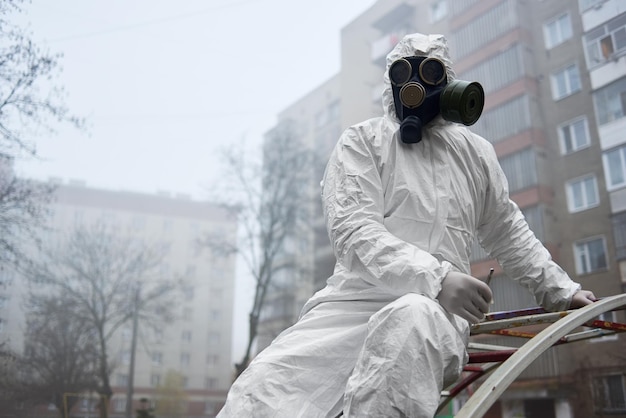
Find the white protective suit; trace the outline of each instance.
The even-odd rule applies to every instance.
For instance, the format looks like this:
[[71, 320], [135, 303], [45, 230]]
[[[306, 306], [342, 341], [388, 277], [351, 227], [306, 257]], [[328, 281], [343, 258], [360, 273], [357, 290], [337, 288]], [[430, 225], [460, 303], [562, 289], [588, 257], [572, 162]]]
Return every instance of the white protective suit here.
[[[424, 129], [421, 143], [406, 145], [398, 137], [399, 121], [396, 115], [389, 78], [385, 73], [384, 116], [368, 120], [345, 130], [331, 156], [323, 179], [323, 202], [328, 230], [338, 263], [326, 286], [308, 301], [298, 322], [278, 336], [271, 346], [259, 354], [233, 385], [219, 418], [266, 417], [335, 417], [343, 411], [345, 417], [433, 417], [443, 387], [457, 379], [467, 359], [468, 322], [445, 311], [436, 300], [443, 280], [451, 269], [470, 274], [470, 245], [476, 236], [487, 251], [498, 260], [507, 275], [531, 290], [539, 304], [552, 311], [567, 308], [573, 294], [580, 289], [552, 260], [548, 252], [530, 230], [517, 206], [509, 199], [507, 183], [491, 144], [464, 126], [436, 118]], [[449, 80], [454, 79], [445, 39], [441, 35], [406, 35], [387, 57], [387, 68], [398, 58], [415, 55], [437, 57], [446, 64]]]

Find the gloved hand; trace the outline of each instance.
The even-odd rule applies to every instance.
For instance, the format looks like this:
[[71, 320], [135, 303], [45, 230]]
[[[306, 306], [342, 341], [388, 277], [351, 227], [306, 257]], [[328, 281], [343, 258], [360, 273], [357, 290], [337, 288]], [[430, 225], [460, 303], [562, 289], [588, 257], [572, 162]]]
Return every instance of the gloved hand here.
[[582, 307], [592, 303], [596, 301], [597, 299], [593, 293], [593, 292], [585, 290], [581, 290], [574, 294], [570, 303], [570, 309], [573, 309]]
[[490, 288], [483, 282], [469, 275], [454, 271], [450, 271], [444, 279], [442, 283], [442, 289], [437, 297], [441, 305], [449, 312], [460, 316], [465, 319], [471, 324], [477, 323], [484, 318], [484, 314], [488, 312], [490, 303], [493, 297]]

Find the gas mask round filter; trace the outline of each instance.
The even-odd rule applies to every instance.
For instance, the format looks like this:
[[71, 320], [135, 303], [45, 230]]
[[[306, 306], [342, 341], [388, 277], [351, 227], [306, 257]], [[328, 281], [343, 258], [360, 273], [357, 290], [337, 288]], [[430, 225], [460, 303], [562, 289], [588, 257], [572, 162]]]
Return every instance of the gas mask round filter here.
[[397, 60], [390, 66], [389, 72], [396, 113], [401, 122], [400, 129], [400, 138], [405, 143], [412, 144], [420, 142], [422, 138], [422, 128], [432, 121], [439, 113], [446, 120], [470, 126], [475, 123], [481, 115], [484, 104], [484, 92], [482, 87], [479, 83], [460, 80], [454, 80], [448, 84], [445, 65], [440, 59], [429, 57], [406, 57]]

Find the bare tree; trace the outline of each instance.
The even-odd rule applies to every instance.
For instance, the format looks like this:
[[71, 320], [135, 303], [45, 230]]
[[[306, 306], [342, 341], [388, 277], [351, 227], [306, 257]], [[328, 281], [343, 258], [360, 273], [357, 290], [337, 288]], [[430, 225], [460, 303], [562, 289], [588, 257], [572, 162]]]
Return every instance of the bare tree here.
[[11, 14], [21, 12], [22, 0], [5, 0], [0, 3], [0, 65], [0, 154], [11, 155], [24, 151], [36, 156], [36, 149], [32, 141], [27, 138], [36, 131], [54, 132], [54, 127], [57, 122], [69, 123], [80, 127], [84, 124], [83, 120], [71, 114], [65, 104], [65, 94], [62, 88], [55, 86], [52, 82], [60, 73], [59, 61], [63, 57], [59, 54], [53, 54], [36, 45], [30, 38], [31, 34], [23, 28], [15, 25], [9, 20]]
[[0, 417], [16, 417], [21, 416], [19, 406], [20, 403], [17, 399], [16, 393], [17, 391], [14, 376], [17, 372], [16, 357], [15, 353], [10, 349], [6, 343], [0, 342], [0, 412], [1, 410]]
[[[136, 315], [139, 323], [145, 326], [156, 328], [173, 321], [178, 307], [177, 303], [181, 281], [170, 277], [163, 277], [162, 260], [166, 250], [160, 247], [151, 247], [129, 236], [124, 236], [112, 226], [100, 222], [89, 226], [77, 226], [66, 241], [55, 242], [55, 248], [44, 251], [38, 260], [29, 267], [26, 274], [32, 288], [40, 289], [32, 293], [31, 300], [38, 304], [49, 303], [51, 288], [64, 295], [63, 300], [72, 306], [72, 312], [87, 323], [97, 344], [97, 374], [99, 381], [98, 391], [104, 404], [112, 394], [110, 376], [114, 367], [109, 355], [109, 342], [116, 331]], [[102, 404], [99, 411], [102, 417], [107, 417], [107, 409]], [[141, 288], [141, 297], [136, 300], [137, 288]]]
[[50, 184], [45, 184], [31, 180], [18, 178], [13, 171], [13, 158], [0, 155], [0, 266], [11, 264], [16, 266], [28, 262], [21, 245], [27, 241], [39, 244], [39, 231], [44, 228], [48, 207], [53, 195], [54, 187]]
[[76, 316], [70, 300], [66, 300], [64, 294], [55, 294], [45, 299], [37, 298], [29, 306], [23, 354], [13, 353], [13, 366], [0, 381], [0, 389], [12, 394], [13, 400], [36, 406], [53, 403], [61, 415], [65, 406], [69, 411], [78, 400], [65, 395], [97, 390], [97, 349], [90, 326], [84, 319]]
[[21, 155], [38, 156], [33, 139], [35, 135], [39, 136], [53, 133], [58, 124], [68, 124], [80, 128], [84, 127], [84, 120], [72, 115], [65, 104], [65, 92], [53, 83], [60, 73], [59, 61], [62, 55], [49, 53], [35, 44], [26, 30], [13, 24], [10, 20], [10, 16], [21, 12], [22, 0], [5, 0], [0, 3], [0, 265], [23, 261], [24, 255], [20, 248], [25, 240], [35, 237], [32, 231], [41, 226], [46, 205], [53, 190], [51, 187], [16, 178], [13, 172], [13, 161]]
[[236, 377], [243, 372], [251, 359], [253, 347], [259, 332], [259, 323], [267, 298], [268, 291], [273, 284], [277, 273], [284, 269], [298, 269], [284, 255], [286, 242], [291, 237], [297, 236], [298, 230], [308, 218], [310, 199], [310, 174], [315, 158], [315, 153], [302, 144], [297, 135], [295, 126], [291, 123], [283, 123], [267, 135], [261, 153], [250, 152], [243, 142], [223, 151], [224, 171], [222, 186], [214, 200], [219, 202], [237, 218], [241, 236], [236, 244], [218, 236], [205, 236], [200, 242], [214, 253], [224, 255], [238, 254], [244, 261], [255, 282], [254, 298], [249, 316], [248, 342], [244, 356], [235, 366]]

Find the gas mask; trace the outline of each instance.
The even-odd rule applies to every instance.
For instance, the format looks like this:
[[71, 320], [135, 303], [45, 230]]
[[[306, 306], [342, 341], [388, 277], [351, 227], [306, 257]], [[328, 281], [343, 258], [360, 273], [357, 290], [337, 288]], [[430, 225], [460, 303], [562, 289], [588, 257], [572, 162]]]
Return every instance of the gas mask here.
[[389, 69], [389, 74], [396, 113], [401, 122], [400, 129], [400, 138], [405, 143], [412, 144], [420, 142], [422, 138], [422, 127], [428, 124], [440, 113], [445, 120], [461, 123], [465, 125], [473, 125], [481, 115], [484, 104], [484, 92], [482, 87], [479, 83], [460, 80], [455, 80], [448, 82], [445, 65], [438, 58], [413, 56], [399, 59], [392, 63]]

